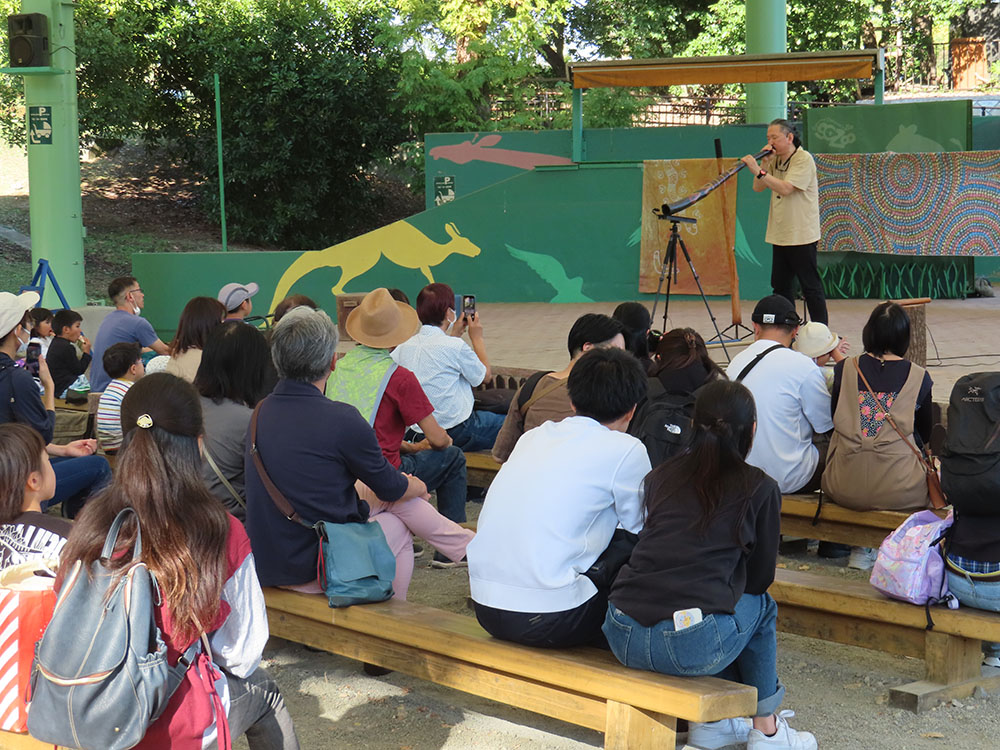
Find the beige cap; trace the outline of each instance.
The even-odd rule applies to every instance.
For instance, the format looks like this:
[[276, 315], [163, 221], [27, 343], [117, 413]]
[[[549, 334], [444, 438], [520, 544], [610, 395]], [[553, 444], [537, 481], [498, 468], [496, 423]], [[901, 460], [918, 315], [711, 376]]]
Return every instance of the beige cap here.
[[32, 291], [27, 291], [16, 295], [9, 292], [0, 292], [0, 338], [4, 338], [23, 321], [26, 313], [37, 305], [40, 299], [39, 293]]
[[796, 338], [792, 345], [793, 349], [811, 358], [817, 358], [832, 351], [838, 345], [839, 339], [838, 335], [834, 333], [824, 324], [816, 322], [809, 322], [799, 328]]

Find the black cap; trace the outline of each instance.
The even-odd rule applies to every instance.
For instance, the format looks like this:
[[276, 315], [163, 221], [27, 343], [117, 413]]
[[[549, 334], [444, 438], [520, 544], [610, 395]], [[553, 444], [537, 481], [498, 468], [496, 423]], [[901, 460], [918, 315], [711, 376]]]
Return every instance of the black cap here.
[[760, 300], [755, 307], [752, 316], [752, 321], [764, 325], [776, 325], [797, 326], [801, 325], [801, 321], [797, 314], [793, 303], [781, 295], [770, 295]]

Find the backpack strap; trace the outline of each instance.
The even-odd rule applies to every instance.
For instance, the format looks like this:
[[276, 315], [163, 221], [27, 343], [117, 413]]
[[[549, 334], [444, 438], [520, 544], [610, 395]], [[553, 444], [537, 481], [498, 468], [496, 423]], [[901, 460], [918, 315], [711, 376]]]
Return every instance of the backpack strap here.
[[768, 354], [776, 350], [786, 348], [784, 345], [779, 343], [772, 346], [759, 353], [738, 375], [735, 380], [735, 382], [741, 382], [758, 363]]
[[529, 405], [528, 403], [539, 381], [546, 375], [553, 371], [538, 371], [529, 376], [522, 385], [517, 394], [517, 405], [523, 419]]
[[289, 520], [309, 528], [314, 528], [314, 524], [308, 523], [294, 509], [283, 493], [275, 485], [264, 467], [258, 448], [256, 438], [259, 413], [264, 401], [260, 401], [254, 409], [250, 423], [251, 456], [258, 474], [270, 498], [281, 514]]
[[[519, 409], [523, 419], [526, 415], [531, 406], [539, 400], [565, 384], [564, 379], [556, 379], [551, 383], [540, 389], [533, 387], [531, 397], [521, 405], [519, 402]], [[534, 386], [542, 379], [540, 377]], [[543, 376], [547, 374], [543, 372]]]

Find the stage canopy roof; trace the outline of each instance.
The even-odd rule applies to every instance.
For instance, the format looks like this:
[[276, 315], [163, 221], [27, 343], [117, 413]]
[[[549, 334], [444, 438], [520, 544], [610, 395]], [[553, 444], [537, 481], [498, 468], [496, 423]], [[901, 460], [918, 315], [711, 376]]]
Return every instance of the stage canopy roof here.
[[649, 87], [694, 84], [753, 83], [860, 78], [870, 78], [884, 68], [883, 52], [880, 48], [864, 50], [788, 53], [780, 54], [753, 55], [581, 62], [569, 63], [574, 89], [606, 87]]

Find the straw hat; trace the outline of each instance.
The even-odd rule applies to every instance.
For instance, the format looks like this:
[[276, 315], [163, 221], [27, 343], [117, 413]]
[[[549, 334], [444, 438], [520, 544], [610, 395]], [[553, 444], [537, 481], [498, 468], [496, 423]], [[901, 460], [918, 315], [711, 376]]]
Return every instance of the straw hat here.
[[0, 292], [0, 337], [5, 337], [23, 321], [26, 313], [38, 304], [40, 298], [38, 293], [33, 291], [26, 291], [17, 295], [7, 292]]
[[815, 358], [831, 352], [839, 344], [839, 337], [824, 324], [817, 322], [810, 322], [800, 327], [792, 348], [810, 358]]
[[400, 345], [414, 335], [419, 327], [419, 322], [416, 311], [407, 304], [394, 300], [385, 288], [378, 288], [366, 295], [360, 304], [351, 311], [346, 320], [346, 330], [349, 336], [360, 344], [374, 348], [389, 348]]

